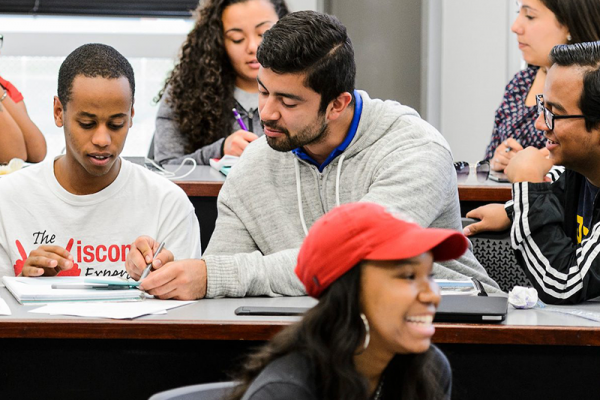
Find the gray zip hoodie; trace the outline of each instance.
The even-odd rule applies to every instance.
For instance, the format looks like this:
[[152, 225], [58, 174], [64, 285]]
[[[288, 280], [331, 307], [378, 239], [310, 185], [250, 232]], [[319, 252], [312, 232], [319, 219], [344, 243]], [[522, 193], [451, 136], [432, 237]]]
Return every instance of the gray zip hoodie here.
[[[203, 257], [207, 266], [207, 298], [222, 297], [297, 295], [305, 294], [304, 288], [294, 273], [298, 251], [309, 227], [319, 218], [338, 204], [360, 201], [367, 201], [400, 208], [422, 226], [462, 230], [456, 178], [451, 152], [447, 143], [438, 131], [420, 118], [416, 111], [393, 101], [383, 101], [369, 98], [366, 92], [359, 91], [364, 103], [357, 134], [347, 149], [320, 173], [316, 167], [298, 158], [291, 152], [282, 153], [271, 149], [264, 138], [260, 138], [247, 147], [238, 163], [231, 171], [219, 195], [216, 227]], [[433, 265], [435, 278], [454, 279], [478, 278], [491, 293], [500, 290], [469, 250], [459, 259]]]

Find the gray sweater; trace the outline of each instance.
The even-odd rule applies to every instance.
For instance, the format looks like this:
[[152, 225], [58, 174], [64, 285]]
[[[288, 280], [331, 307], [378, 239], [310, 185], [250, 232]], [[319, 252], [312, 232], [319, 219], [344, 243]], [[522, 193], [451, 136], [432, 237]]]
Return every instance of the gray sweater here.
[[[371, 99], [362, 90], [363, 109], [357, 133], [348, 148], [320, 173], [316, 167], [298, 158], [291, 152], [283, 153], [272, 150], [262, 137], [248, 146], [238, 163], [231, 171], [219, 195], [216, 227], [203, 257], [207, 266], [207, 297], [234, 297], [264, 295], [305, 295], [304, 287], [294, 273], [298, 250], [305, 236], [304, 219], [307, 229], [321, 216], [336, 206], [338, 195], [340, 204], [359, 201], [366, 201], [399, 208], [423, 226], [461, 230], [461, 222], [456, 177], [451, 152], [447, 143], [438, 131], [420, 118], [414, 110], [396, 102]], [[480, 280], [491, 293], [500, 290], [469, 250], [461, 258], [433, 265], [435, 278], [458, 279], [474, 277]]]
[[[186, 154], [185, 149], [188, 143], [188, 138], [182, 135], [178, 124], [175, 119], [174, 111], [170, 103], [170, 87], [168, 87], [160, 101], [155, 123], [154, 144], [154, 152], [153, 157], [155, 161], [162, 165], [167, 164], [181, 164], [185, 158], [192, 158], [200, 165], [208, 165], [211, 158], [221, 158], [224, 138], [198, 149], [192, 153]], [[264, 134], [257, 111], [258, 105], [258, 97], [256, 93], [248, 93], [236, 87], [234, 91], [234, 97], [236, 101], [236, 108], [249, 130], [260, 136]], [[232, 133], [241, 128], [231, 112]]]

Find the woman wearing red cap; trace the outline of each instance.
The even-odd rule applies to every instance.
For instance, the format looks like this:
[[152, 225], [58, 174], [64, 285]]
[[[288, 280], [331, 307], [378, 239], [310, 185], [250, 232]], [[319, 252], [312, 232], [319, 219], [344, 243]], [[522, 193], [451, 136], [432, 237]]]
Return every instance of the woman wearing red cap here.
[[230, 399], [256, 400], [274, 399], [450, 399], [451, 373], [447, 358], [430, 342], [435, 329], [431, 322], [440, 299], [439, 289], [432, 277], [433, 262], [459, 258], [467, 248], [466, 238], [458, 232], [440, 229], [424, 229], [393, 212], [373, 203], [351, 203], [334, 209], [314, 224], [299, 252], [296, 273], [305, 286], [308, 294], [319, 299], [319, 303], [305, 315], [302, 321], [284, 330], [260, 351], [248, 359], [240, 378], [241, 382]]

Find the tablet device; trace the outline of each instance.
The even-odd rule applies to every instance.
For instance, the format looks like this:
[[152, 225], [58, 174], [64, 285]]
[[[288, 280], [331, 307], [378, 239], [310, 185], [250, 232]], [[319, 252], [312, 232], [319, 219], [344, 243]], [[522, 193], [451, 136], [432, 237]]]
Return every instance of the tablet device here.
[[504, 320], [506, 316], [508, 308], [508, 301], [507, 297], [499, 296], [467, 296], [456, 295], [452, 296], [443, 296], [436, 312], [434, 322], [462, 322], [485, 323], [498, 323]]
[[310, 308], [306, 307], [272, 307], [250, 306], [244, 306], [238, 307], [235, 311], [235, 315], [249, 315], [272, 316], [296, 316], [304, 314]]

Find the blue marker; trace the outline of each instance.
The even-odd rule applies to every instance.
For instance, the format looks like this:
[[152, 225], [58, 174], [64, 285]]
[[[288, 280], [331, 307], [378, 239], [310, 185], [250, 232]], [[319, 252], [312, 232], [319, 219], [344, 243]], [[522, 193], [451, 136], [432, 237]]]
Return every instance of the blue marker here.
[[232, 110], [235, 118], [239, 125], [242, 130], [248, 131], [248, 129], [245, 124], [240, 115], [236, 109], [237, 108], [233, 108]]

